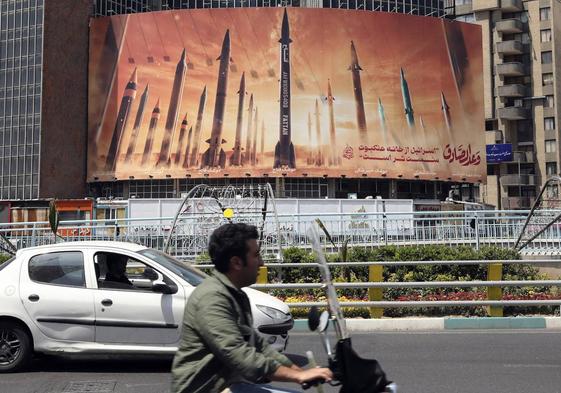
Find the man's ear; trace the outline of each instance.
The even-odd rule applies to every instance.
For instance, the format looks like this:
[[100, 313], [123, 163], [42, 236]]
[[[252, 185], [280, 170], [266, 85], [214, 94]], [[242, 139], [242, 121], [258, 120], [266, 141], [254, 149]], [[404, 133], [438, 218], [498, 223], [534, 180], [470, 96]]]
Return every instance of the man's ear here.
[[230, 269], [238, 271], [243, 269], [243, 262], [241, 258], [237, 256], [234, 256], [230, 258]]

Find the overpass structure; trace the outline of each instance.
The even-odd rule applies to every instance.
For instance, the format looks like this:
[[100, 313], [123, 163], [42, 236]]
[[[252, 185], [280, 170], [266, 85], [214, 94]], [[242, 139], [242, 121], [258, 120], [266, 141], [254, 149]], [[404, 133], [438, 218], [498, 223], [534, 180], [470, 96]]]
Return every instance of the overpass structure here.
[[[513, 249], [524, 227], [528, 230], [528, 211], [512, 210], [486, 210], [438, 212], [389, 212], [289, 214], [284, 214], [280, 208], [276, 220], [267, 220], [263, 226], [265, 244], [263, 253], [271, 259], [276, 259], [281, 248], [293, 246], [309, 247], [306, 231], [316, 218], [320, 218], [337, 244], [347, 240], [350, 246], [374, 247], [384, 245], [428, 245], [435, 244], [471, 246], [477, 248], [488, 245]], [[59, 226], [59, 232], [65, 240], [116, 240], [133, 242], [156, 248], [163, 249], [172, 227], [174, 216], [145, 218], [77, 221], [62, 221]], [[214, 213], [203, 212], [199, 214], [185, 214], [172, 232], [169, 252], [181, 258], [190, 259], [206, 251], [208, 237], [213, 228], [229, 220]], [[0, 235], [8, 242], [18, 248], [47, 244], [56, 241], [47, 222], [0, 223]], [[545, 229], [540, 227], [541, 233], [525, 245], [521, 250], [522, 255], [533, 256], [552, 256], [561, 255], [561, 222], [554, 222]], [[556, 217], [561, 215], [561, 210], [542, 210], [541, 213]], [[209, 213], [212, 217], [213, 226], [209, 226]], [[329, 249], [330, 244], [324, 237], [325, 246]], [[207, 230], [202, 232], [202, 222]]]

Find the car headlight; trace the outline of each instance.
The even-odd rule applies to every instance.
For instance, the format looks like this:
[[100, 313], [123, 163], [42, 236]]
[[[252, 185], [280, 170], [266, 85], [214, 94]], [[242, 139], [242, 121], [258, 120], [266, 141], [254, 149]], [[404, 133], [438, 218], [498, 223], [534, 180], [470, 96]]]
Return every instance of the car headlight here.
[[270, 307], [262, 305], [256, 305], [257, 308], [262, 312], [268, 316], [273, 319], [285, 319], [288, 315], [277, 309]]

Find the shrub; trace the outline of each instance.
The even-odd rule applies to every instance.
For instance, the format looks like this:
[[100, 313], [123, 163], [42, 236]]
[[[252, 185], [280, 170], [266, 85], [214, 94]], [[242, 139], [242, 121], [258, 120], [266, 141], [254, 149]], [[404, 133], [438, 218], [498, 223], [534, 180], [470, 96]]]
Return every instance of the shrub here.
[[[425, 261], [448, 260], [519, 260], [520, 256], [516, 251], [488, 246], [482, 247], [478, 250], [465, 246], [452, 247], [441, 245], [396, 247], [392, 245], [373, 248], [357, 247], [350, 248], [348, 252], [348, 262], [367, 261]], [[392, 282], [407, 281], [459, 281], [486, 280], [488, 265], [429, 265], [384, 267], [384, 281]], [[486, 298], [485, 288], [444, 287], [440, 288], [388, 288], [384, 290], [383, 300], [446, 300]], [[385, 316], [400, 316], [423, 315], [427, 316], [448, 315], [486, 315], [485, 307], [458, 307], [438, 308], [434, 307], [414, 308], [391, 308], [384, 311]], [[322, 282], [318, 267], [293, 268], [269, 269], [269, 280], [273, 282], [286, 282], [299, 283]], [[538, 273], [538, 269], [528, 264], [503, 264], [503, 280], [531, 280], [542, 279], [545, 277]], [[333, 282], [369, 282], [368, 266], [343, 268], [337, 267], [331, 269]], [[522, 299], [540, 295], [547, 296], [559, 296], [556, 288], [542, 287], [504, 287], [503, 298]], [[317, 299], [324, 296], [324, 290], [275, 290], [270, 293], [284, 299]], [[312, 263], [316, 260], [310, 252], [299, 248], [285, 249], [284, 262]], [[359, 301], [368, 299], [367, 289], [341, 289], [337, 291], [340, 297]], [[542, 312], [553, 313], [554, 307], [529, 308], [525, 307], [505, 307], [505, 315], [511, 315], [523, 312]], [[355, 316], [368, 317], [368, 308], [352, 308], [345, 311], [346, 316]], [[341, 261], [339, 254], [331, 254], [326, 257], [331, 262]], [[307, 315], [307, 310], [294, 309], [295, 315]]]

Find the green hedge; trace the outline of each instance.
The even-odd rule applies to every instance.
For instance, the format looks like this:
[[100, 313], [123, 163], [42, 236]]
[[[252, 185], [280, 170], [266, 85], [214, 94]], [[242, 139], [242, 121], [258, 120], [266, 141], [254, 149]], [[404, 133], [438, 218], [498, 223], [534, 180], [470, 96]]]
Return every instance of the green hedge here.
[[[422, 261], [445, 260], [517, 260], [521, 257], [516, 251], [495, 247], [483, 247], [477, 250], [467, 246], [452, 247], [439, 245], [429, 246], [386, 246], [375, 248], [350, 248], [348, 254], [348, 261]], [[384, 281], [456, 281], [487, 280], [487, 265], [421, 265], [417, 266], [384, 267]], [[384, 300], [410, 300], [485, 299], [485, 288], [468, 288], [453, 287], [449, 288], [393, 288], [384, 290]], [[429, 308], [393, 308], [384, 310], [384, 315], [393, 317], [421, 315], [426, 316], [464, 315], [487, 315], [484, 307], [455, 307], [441, 308], [431, 307]], [[302, 268], [271, 268], [268, 272], [269, 282], [303, 283], [322, 282], [318, 267]], [[556, 298], [560, 296], [557, 290], [549, 287], [506, 287], [502, 289], [505, 298], [534, 298], [541, 297]], [[503, 280], [529, 280], [544, 279], [544, 276], [538, 273], [538, 269], [528, 264], [503, 264]], [[368, 282], [368, 267], [339, 267], [331, 269], [334, 282]], [[324, 295], [324, 290], [273, 290], [269, 292], [289, 302], [318, 300]], [[303, 249], [294, 247], [284, 250], [284, 262], [305, 263], [315, 262], [314, 255]], [[505, 307], [505, 315], [536, 313], [554, 314], [554, 307]], [[367, 289], [344, 289], [337, 292], [341, 298], [352, 300], [368, 300]], [[369, 317], [368, 308], [345, 309], [345, 314], [350, 317]], [[327, 256], [330, 262], [340, 261], [340, 255], [332, 254]], [[298, 317], [306, 315], [307, 310], [294, 309], [294, 314]]]
[[5, 254], [0, 254], [0, 264], [1, 264], [12, 257], [11, 255]]

